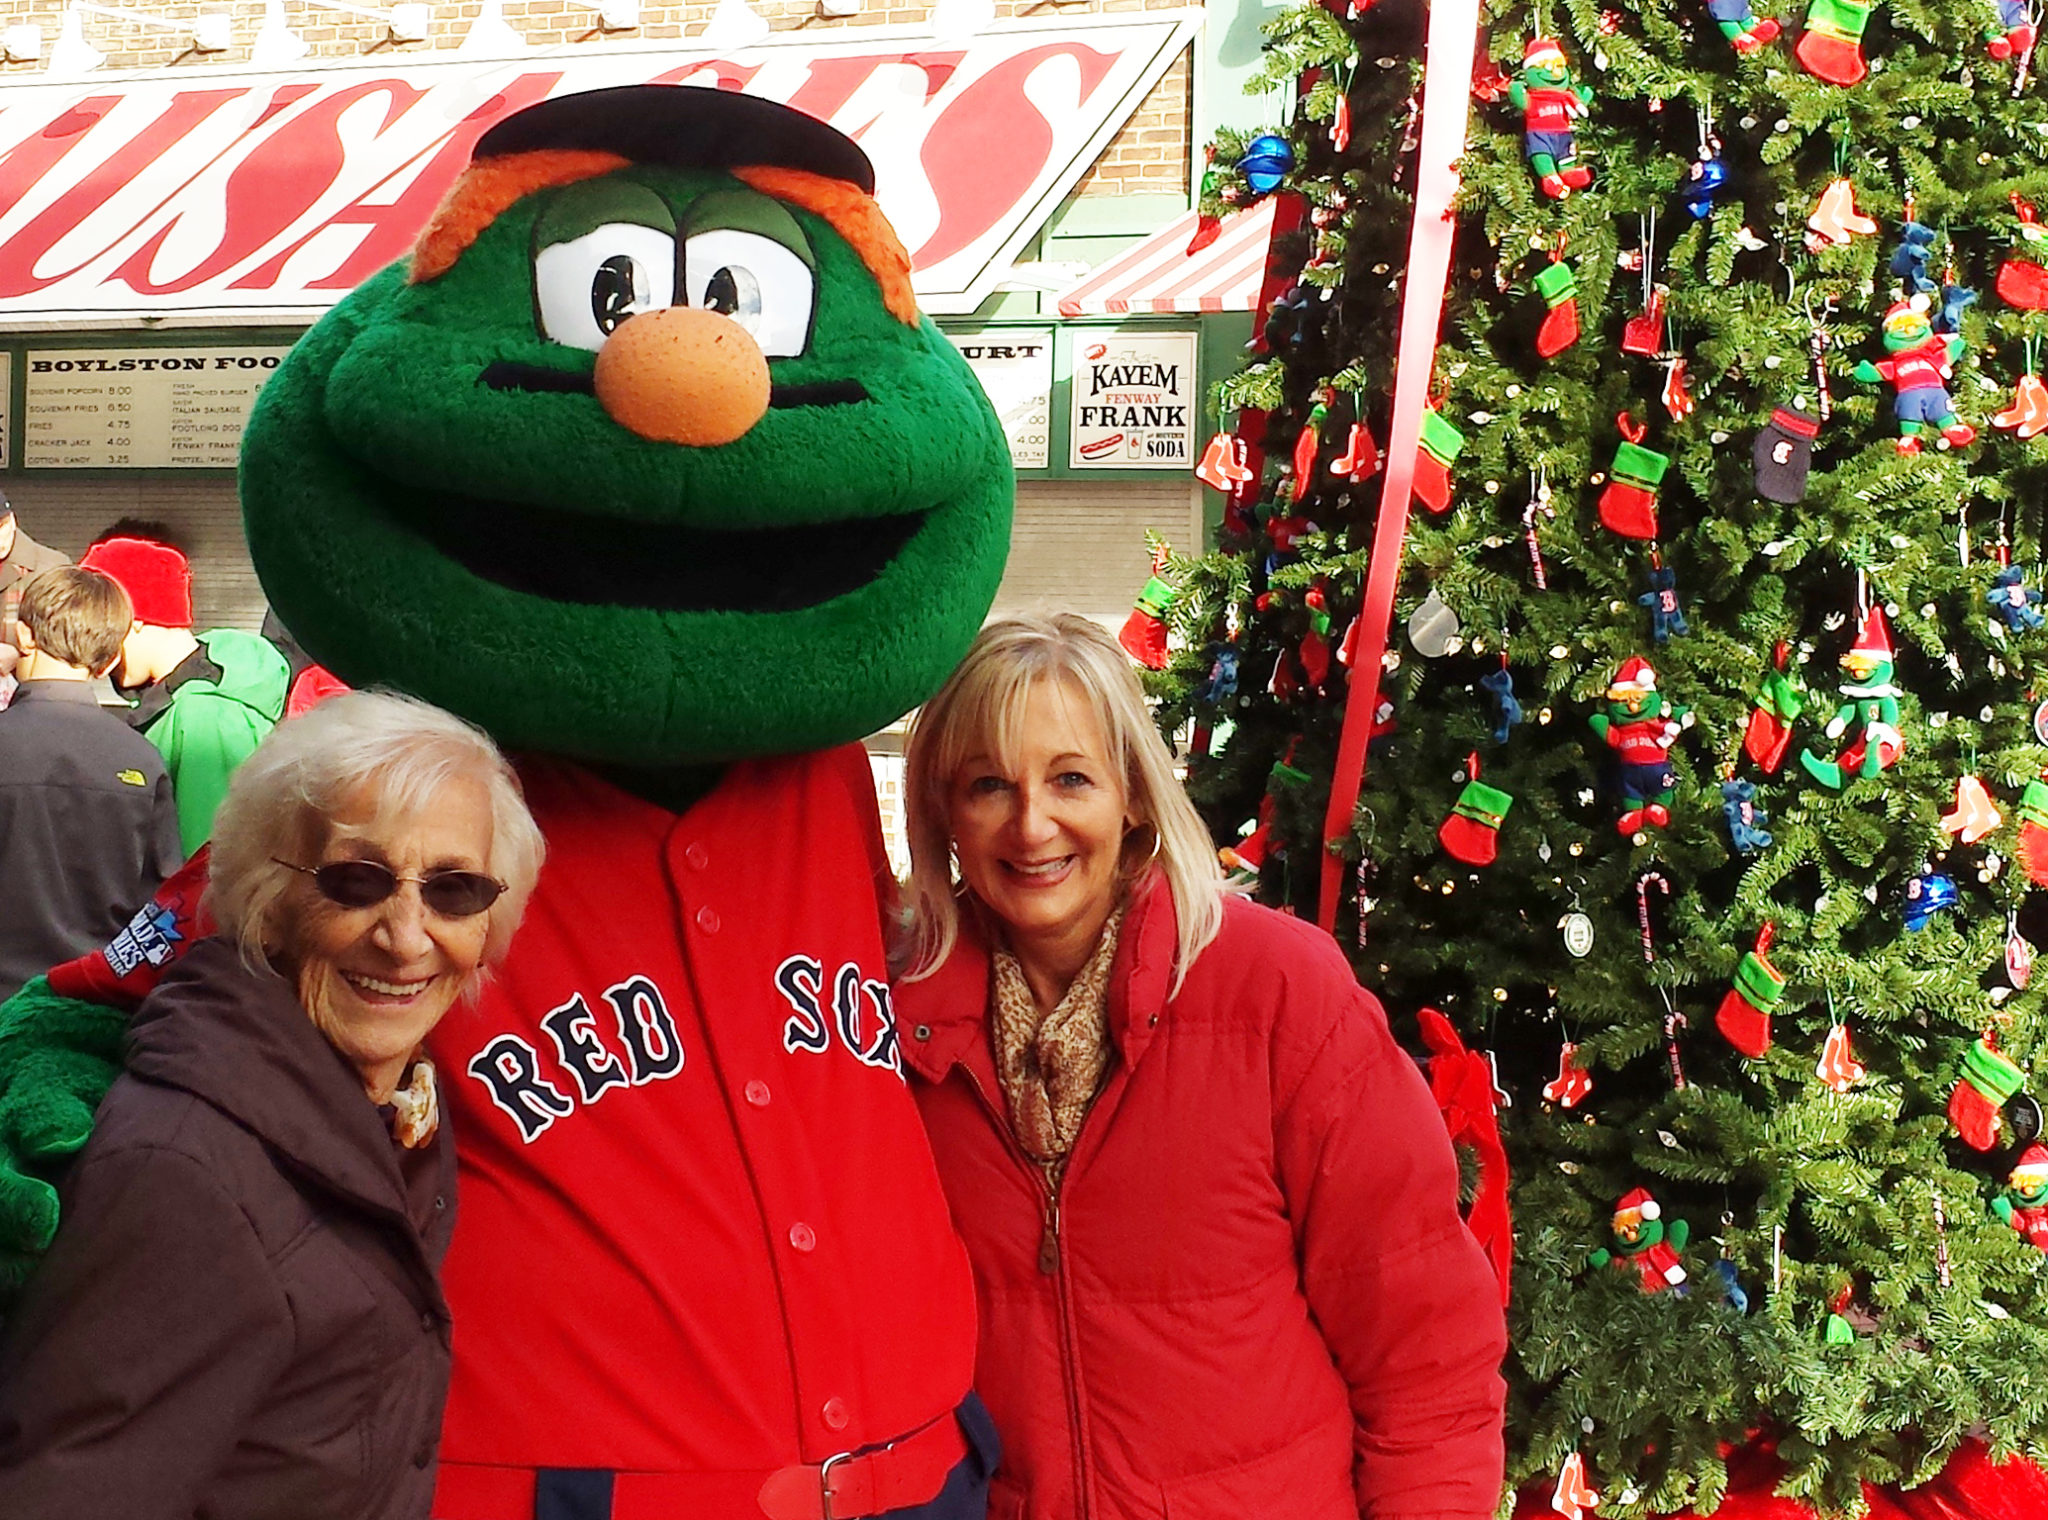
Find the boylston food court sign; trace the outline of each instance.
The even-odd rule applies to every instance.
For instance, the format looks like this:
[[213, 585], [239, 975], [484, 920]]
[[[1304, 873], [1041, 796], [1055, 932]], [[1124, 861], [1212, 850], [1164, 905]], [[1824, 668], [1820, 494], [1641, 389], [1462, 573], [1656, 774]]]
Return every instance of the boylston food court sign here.
[[916, 292], [928, 312], [973, 311], [1191, 38], [1200, 12], [1166, 11], [1011, 25], [946, 45], [902, 28], [861, 29], [818, 42], [790, 34], [724, 57], [681, 43], [582, 44], [505, 58], [350, 59], [281, 71], [190, 68], [0, 85], [0, 330], [127, 325], [150, 316], [280, 324], [307, 321], [408, 248], [484, 131], [507, 113], [554, 95], [648, 80], [738, 90], [782, 101], [831, 122], [860, 142], [877, 168], [877, 196], [914, 255]]

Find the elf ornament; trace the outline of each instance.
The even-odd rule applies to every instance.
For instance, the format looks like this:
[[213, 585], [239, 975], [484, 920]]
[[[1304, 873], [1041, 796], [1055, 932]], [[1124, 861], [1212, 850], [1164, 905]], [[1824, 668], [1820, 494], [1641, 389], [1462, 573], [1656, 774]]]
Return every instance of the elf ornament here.
[[1776, 39], [1781, 33], [1780, 23], [1773, 19], [1756, 17], [1748, 0], [1708, 0], [1708, 11], [1724, 36], [1739, 54], [1753, 53]]
[[1752, 447], [1757, 495], [1780, 504], [1796, 504], [1805, 498], [1812, 450], [1820, 422], [1802, 411], [1803, 402], [1795, 401], [1792, 408], [1777, 407]]
[[1655, 670], [1641, 656], [1633, 656], [1621, 665], [1606, 690], [1607, 709], [1588, 720], [1595, 733], [1617, 752], [1624, 807], [1616, 828], [1627, 836], [1646, 826], [1663, 828], [1669, 821], [1669, 806], [1675, 787], [1675, 772], [1668, 754], [1679, 733], [1693, 722], [1691, 709], [1673, 705], [1659, 692]]
[[2005, 1191], [1990, 1202], [1993, 1212], [2031, 1244], [2048, 1253], [2048, 1149], [2036, 1142], [2028, 1146], [2007, 1175]]
[[1669, 456], [1641, 447], [1648, 425], [1634, 422], [1627, 412], [1617, 416], [1617, 427], [1624, 438], [1616, 452], [1609, 479], [1597, 504], [1602, 525], [1624, 537], [1642, 540], [1655, 539], [1658, 530], [1657, 505], [1659, 489], [1671, 462]]
[[1775, 924], [1767, 922], [1760, 928], [1752, 950], [1744, 955], [1715, 1016], [1716, 1027], [1734, 1048], [1752, 1059], [1760, 1058], [1771, 1046], [1771, 1015], [1785, 995], [1786, 978], [1767, 957], [1775, 932]]
[[2000, 1108], [2024, 1086], [2024, 1073], [1998, 1049], [1989, 1034], [1977, 1041], [1964, 1056], [1958, 1080], [1946, 1107], [1951, 1122], [1964, 1142], [1979, 1152], [1987, 1152], [1996, 1144], [2000, 1125]]
[[1610, 1226], [1616, 1249], [1597, 1248], [1587, 1254], [1588, 1263], [1597, 1268], [1613, 1265], [1624, 1270], [1634, 1269], [1643, 1292], [1655, 1293], [1683, 1285], [1688, 1278], [1678, 1256], [1689, 1239], [1689, 1224], [1680, 1218], [1665, 1226], [1661, 1206], [1646, 1189], [1638, 1187], [1623, 1196], [1615, 1205]]
[[1804, 708], [1805, 699], [1787, 672], [1789, 661], [1789, 645], [1782, 639], [1775, 646], [1773, 668], [1766, 673], [1745, 730], [1743, 750], [1766, 774], [1775, 774], [1782, 764], [1795, 721]]
[[1935, 334], [1928, 318], [1929, 300], [1924, 294], [1892, 304], [1882, 322], [1882, 342], [1890, 357], [1880, 361], [1861, 360], [1852, 373], [1864, 383], [1891, 382], [1895, 392], [1894, 408], [1901, 434], [1897, 450], [1904, 455], [1920, 453], [1922, 429], [1932, 423], [1943, 445], [1961, 447], [1975, 440], [1976, 431], [1958, 419], [1946, 383], [1967, 345], [1959, 334]]
[[1810, 74], [1843, 87], [1853, 86], [1868, 75], [1868, 66], [1861, 52], [1861, 41], [1874, 7], [1874, 0], [1812, 0], [1806, 19], [1806, 28], [1795, 48], [1795, 56]]
[[1555, 39], [1537, 36], [1526, 44], [1521, 75], [1507, 88], [1510, 104], [1524, 113], [1524, 151], [1543, 195], [1562, 200], [1574, 190], [1584, 190], [1592, 183], [1592, 172], [1576, 162], [1574, 123], [1586, 115], [1595, 95], [1589, 87], [1574, 85], [1566, 57]]
[[1824, 730], [1826, 738], [1839, 741], [1854, 723], [1858, 730], [1856, 738], [1832, 762], [1815, 755], [1811, 749], [1802, 750], [1801, 764], [1814, 779], [1838, 791], [1850, 780], [1873, 778], [1896, 762], [1904, 745], [1899, 727], [1898, 687], [1892, 684], [1893, 648], [1882, 605], [1873, 605], [1866, 613], [1856, 641], [1838, 662], [1846, 675], [1839, 688], [1845, 699]]

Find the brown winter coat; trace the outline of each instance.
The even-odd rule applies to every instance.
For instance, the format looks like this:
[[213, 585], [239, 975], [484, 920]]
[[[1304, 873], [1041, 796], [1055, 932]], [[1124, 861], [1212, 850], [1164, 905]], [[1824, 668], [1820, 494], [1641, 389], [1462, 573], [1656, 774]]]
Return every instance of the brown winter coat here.
[[355, 1073], [316, 1031], [285, 981], [247, 970], [226, 941], [205, 941], [168, 974], [135, 1017], [127, 1071], [106, 1097], [90, 1142], [63, 1188], [63, 1223], [0, 1348], [0, 1514], [11, 1520], [193, 1520], [422, 1520], [429, 1513], [441, 1409], [449, 1371], [449, 1319], [435, 1273], [452, 1229], [455, 1178], [448, 1132], [404, 1162]]

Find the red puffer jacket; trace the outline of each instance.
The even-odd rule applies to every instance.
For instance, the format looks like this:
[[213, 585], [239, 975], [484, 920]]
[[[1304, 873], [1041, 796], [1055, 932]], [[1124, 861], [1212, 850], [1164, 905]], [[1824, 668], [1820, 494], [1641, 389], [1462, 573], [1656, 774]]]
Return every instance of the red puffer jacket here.
[[1227, 904], [1221, 933], [1169, 999], [1175, 923], [1172, 900], [1155, 874], [1124, 919], [1107, 1012], [1118, 1059], [1084, 1124], [1056, 1198], [1013, 1140], [987, 1028], [989, 956], [970, 931], [940, 971], [897, 994], [906, 1061], [979, 1291], [980, 1335], [976, 1382], [1006, 1444], [989, 1520], [1480, 1520], [1493, 1514], [1501, 1490], [1504, 1323], [1494, 1278], [1457, 1212], [1454, 1155], [1423, 1079], [1329, 939], [1309, 925], [1239, 900]]

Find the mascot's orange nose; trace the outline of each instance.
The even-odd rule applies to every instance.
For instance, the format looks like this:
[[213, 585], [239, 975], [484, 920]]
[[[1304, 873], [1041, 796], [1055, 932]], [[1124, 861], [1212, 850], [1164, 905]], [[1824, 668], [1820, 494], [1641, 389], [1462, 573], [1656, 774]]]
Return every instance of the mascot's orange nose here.
[[697, 308], [671, 307], [634, 315], [609, 334], [595, 361], [594, 386], [597, 398], [616, 423], [645, 438], [692, 446], [719, 446], [741, 437], [761, 419], [769, 405], [771, 384], [767, 360], [749, 332], [723, 314]]

